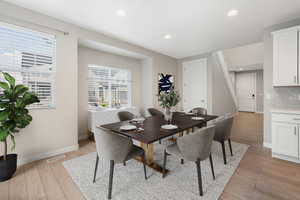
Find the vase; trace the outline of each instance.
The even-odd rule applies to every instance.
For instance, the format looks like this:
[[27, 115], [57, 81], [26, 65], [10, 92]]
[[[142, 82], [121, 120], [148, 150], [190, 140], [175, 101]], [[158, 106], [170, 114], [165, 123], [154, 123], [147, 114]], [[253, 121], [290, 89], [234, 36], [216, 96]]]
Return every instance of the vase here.
[[165, 120], [169, 123], [171, 123], [172, 119], [172, 112], [171, 108], [165, 108]]

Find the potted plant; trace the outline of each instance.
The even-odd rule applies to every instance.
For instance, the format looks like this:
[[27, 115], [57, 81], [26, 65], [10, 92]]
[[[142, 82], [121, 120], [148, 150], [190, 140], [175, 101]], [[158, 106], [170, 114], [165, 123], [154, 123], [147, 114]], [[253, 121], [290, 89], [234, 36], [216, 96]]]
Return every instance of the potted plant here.
[[174, 87], [173, 87], [167, 92], [162, 92], [159, 94], [158, 95], [158, 101], [160, 102], [160, 106], [165, 109], [165, 118], [167, 121], [171, 121], [172, 115], [172, 108], [176, 106], [179, 102], [180, 100], [180, 96], [178, 92], [174, 90]]
[[10, 74], [3, 72], [4, 79], [7, 81], [3, 82], [0, 82], [0, 87], [2, 88], [0, 91], [0, 142], [4, 144], [4, 154], [0, 158], [0, 182], [5, 181], [11, 178], [15, 172], [17, 167], [17, 154], [7, 154], [7, 141], [9, 137], [12, 141], [12, 151], [15, 147], [15, 135], [20, 129], [24, 128], [32, 122], [32, 118], [28, 111], [27, 106], [34, 103], [39, 102], [38, 97], [34, 94], [28, 91], [28, 87], [21, 84], [17, 85], [15, 83], [15, 78], [10, 75]]

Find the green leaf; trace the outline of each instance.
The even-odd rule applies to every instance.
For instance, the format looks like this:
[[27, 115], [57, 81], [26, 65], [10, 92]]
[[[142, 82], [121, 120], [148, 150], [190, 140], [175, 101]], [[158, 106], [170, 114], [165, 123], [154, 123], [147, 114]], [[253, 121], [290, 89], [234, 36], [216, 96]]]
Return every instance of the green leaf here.
[[0, 87], [6, 90], [9, 89], [9, 85], [5, 82], [0, 82]]
[[5, 110], [4, 111], [0, 111], [0, 121], [4, 121], [8, 119], [8, 117], [9, 113]]
[[40, 102], [37, 96], [34, 94], [30, 92], [25, 92], [23, 96], [23, 101], [25, 104], [26, 105], [27, 105]]
[[10, 75], [9, 73], [3, 72], [4, 77], [7, 82], [8, 80], [8, 82], [12, 88], [13, 87], [15, 86], [15, 78]]
[[10, 133], [6, 130], [2, 128], [1, 130], [0, 128], [0, 140], [1, 142], [5, 141], [9, 134]]
[[17, 85], [15, 88], [15, 95], [18, 96], [24, 94], [27, 90], [28, 92], [28, 87], [27, 87], [23, 85]]

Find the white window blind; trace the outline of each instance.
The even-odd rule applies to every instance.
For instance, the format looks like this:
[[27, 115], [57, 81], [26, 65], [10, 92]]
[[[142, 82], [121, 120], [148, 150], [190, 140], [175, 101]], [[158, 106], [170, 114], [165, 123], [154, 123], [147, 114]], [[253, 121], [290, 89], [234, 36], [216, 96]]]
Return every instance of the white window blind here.
[[123, 107], [131, 105], [131, 74], [129, 70], [109, 67], [103, 66], [89, 65], [88, 70], [88, 98], [89, 105], [93, 106], [112, 107]]
[[[17, 84], [23, 84], [29, 87], [30, 91], [35, 93], [40, 98], [40, 103], [36, 103], [31, 107], [41, 108], [54, 107], [55, 103], [54, 100], [55, 66], [56, 62], [55, 58], [56, 48], [56, 40], [54, 35], [47, 34], [27, 29], [4, 23], [0, 23], [0, 71], [4, 71], [9, 73], [15, 77]], [[3, 80], [2, 75], [1, 78]]]

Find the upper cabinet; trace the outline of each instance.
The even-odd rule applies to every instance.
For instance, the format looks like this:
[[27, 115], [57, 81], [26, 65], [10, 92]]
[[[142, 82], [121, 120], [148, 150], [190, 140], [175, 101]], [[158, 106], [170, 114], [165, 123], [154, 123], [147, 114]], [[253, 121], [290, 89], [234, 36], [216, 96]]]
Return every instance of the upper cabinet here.
[[300, 27], [294, 27], [278, 31], [272, 33], [273, 35], [273, 86], [300, 86], [299, 65], [299, 58], [300, 54], [299, 49], [299, 35]]

